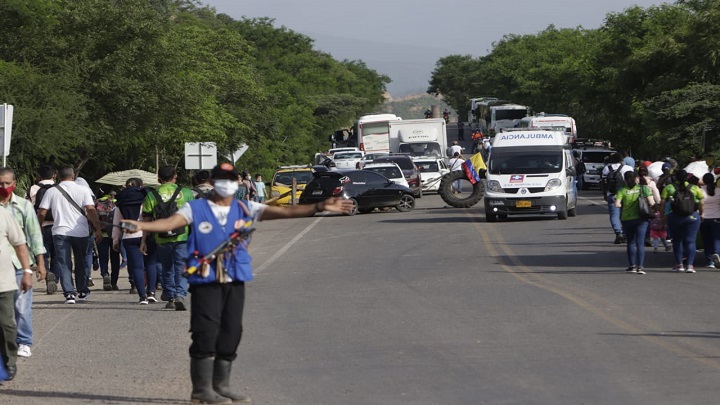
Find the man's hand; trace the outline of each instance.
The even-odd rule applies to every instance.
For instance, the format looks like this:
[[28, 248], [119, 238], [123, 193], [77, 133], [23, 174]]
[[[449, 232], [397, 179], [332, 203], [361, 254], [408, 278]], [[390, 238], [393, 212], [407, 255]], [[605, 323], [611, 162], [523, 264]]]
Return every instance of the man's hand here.
[[346, 214], [351, 213], [353, 206], [352, 200], [335, 197], [332, 197], [319, 204], [320, 208], [321, 208], [325, 211], [334, 212], [338, 212]]
[[103, 238], [102, 231], [99, 229], [98, 228], [95, 232], [95, 242], [96, 244], [100, 244]]
[[30, 273], [25, 273], [24, 271], [21, 281], [21, 288], [23, 292], [24, 293], [32, 289], [32, 274]]
[[40, 259], [38, 262], [36, 273], [37, 280], [38, 282], [46, 279], [46, 276], [47, 272], [45, 267], [44, 260]]

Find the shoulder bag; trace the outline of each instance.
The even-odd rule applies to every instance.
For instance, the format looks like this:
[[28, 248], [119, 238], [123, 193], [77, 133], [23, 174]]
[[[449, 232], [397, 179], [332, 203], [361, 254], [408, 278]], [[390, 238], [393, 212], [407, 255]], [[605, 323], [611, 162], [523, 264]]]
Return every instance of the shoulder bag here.
[[81, 208], [59, 184], [55, 186], [55, 187], [82, 216], [86, 218], [88, 225], [89, 236], [93, 235], [94, 231], [94, 227], [92, 223], [87, 216], [85, 210]]

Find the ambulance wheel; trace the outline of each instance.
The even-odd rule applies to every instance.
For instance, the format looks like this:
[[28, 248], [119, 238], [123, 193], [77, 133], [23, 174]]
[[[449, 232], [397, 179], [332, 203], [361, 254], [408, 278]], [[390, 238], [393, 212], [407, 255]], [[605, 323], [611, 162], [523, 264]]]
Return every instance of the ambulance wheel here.
[[483, 181], [479, 181], [473, 185], [472, 193], [453, 194], [452, 186], [454, 181], [466, 178], [464, 171], [452, 171], [442, 177], [438, 190], [438, 192], [445, 203], [456, 208], [468, 208], [477, 204], [482, 198], [484, 194], [485, 188]]
[[558, 219], [561, 220], [566, 220], [568, 216], [568, 211], [566, 207], [565, 209], [559, 212], [558, 213]]

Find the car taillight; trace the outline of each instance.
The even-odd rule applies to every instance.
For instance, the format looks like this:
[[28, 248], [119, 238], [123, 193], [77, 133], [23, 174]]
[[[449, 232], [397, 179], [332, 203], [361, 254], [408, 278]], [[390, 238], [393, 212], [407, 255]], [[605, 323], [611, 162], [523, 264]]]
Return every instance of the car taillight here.
[[335, 187], [332, 193], [333, 196], [337, 195], [342, 193], [343, 189], [343, 186], [337, 186], [339, 187]]
[[364, 143], [360, 143], [359, 148], [359, 150], [364, 151], [365, 151], [364, 147]]

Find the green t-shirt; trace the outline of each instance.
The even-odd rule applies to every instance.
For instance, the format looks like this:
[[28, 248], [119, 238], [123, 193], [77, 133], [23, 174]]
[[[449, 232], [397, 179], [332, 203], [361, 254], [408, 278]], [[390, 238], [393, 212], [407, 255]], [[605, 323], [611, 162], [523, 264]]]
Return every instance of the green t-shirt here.
[[[154, 193], [150, 192], [146, 195], [143, 205], [143, 216], [148, 217], [152, 217], [154, 208], [157, 203]], [[161, 197], [163, 201], [167, 201], [171, 198], [178, 186], [173, 183], [165, 183], [157, 188], [158, 193]], [[161, 237], [156, 234], [156, 241], [160, 244], [173, 242], [188, 241], [188, 227], [185, 227], [184, 232], [179, 235], [171, 237]], [[191, 190], [186, 188], [182, 188], [175, 200], [179, 208], [189, 201], [194, 200], [194, 196]]]
[[[704, 197], [702, 190], [698, 186], [694, 185], [690, 185], [686, 182], [685, 184], [687, 188], [689, 185], [690, 192], [694, 195], [696, 203], [699, 203]], [[676, 193], [676, 189], [674, 184], [668, 184], [663, 190], [661, 196], [663, 200], [667, 200]]]
[[621, 216], [622, 221], [637, 219], [641, 219], [638, 198], [639, 200], [641, 189], [645, 197], [652, 196], [652, 191], [646, 186], [638, 185], [630, 189], [626, 187], [620, 189], [616, 195], [616, 199], [620, 201], [622, 205]]

